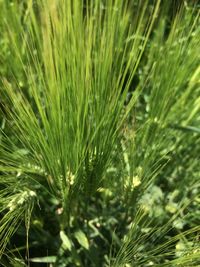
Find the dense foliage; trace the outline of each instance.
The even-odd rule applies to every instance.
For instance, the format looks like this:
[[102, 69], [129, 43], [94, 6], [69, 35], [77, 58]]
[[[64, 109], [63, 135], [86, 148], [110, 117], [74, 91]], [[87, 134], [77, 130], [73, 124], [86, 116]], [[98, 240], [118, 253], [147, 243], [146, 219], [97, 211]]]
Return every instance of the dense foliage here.
[[200, 216], [199, 203], [200, 171], [199, 166], [200, 144], [200, 52], [199, 47], [200, 39], [199, 6], [197, 1], [182, 1], [98, 0], [94, 1], [84, 0], [36, 0], [10, 1], [0, 0], [0, 184], [0, 264], [7, 267], [39, 266], [136, 267], [158, 266], [185, 267], [200, 266], [199, 226]]

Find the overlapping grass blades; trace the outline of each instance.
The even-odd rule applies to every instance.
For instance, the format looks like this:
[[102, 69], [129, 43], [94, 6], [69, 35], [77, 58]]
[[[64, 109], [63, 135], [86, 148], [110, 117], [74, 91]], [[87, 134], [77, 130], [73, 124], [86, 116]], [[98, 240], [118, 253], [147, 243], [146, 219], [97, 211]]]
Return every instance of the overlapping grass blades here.
[[[182, 7], [172, 23], [170, 31], [166, 34], [166, 21], [164, 17], [159, 21], [159, 26], [156, 30], [155, 37], [151, 43], [149, 52], [147, 70], [149, 82], [143, 92], [146, 93], [146, 116], [142, 116], [141, 122], [136, 121], [139, 127], [135, 126], [136, 134], [132, 135], [130, 141], [127, 137], [124, 142], [129, 145], [130, 152], [125, 151], [129, 158], [125, 160], [128, 165], [128, 175], [124, 184], [127, 191], [127, 197], [131, 200], [128, 204], [130, 210], [131, 203], [136, 203], [140, 202], [141, 196], [155, 178], [159, 176], [162, 184], [163, 178], [171, 173], [177, 175], [176, 170], [171, 170], [172, 161], [177, 158], [175, 168], [181, 167], [184, 170], [177, 180], [177, 190], [186, 190], [185, 197], [188, 191], [195, 187], [197, 188], [196, 199], [199, 195], [199, 176], [195, 174], [195, 170], [199, 171], [198, 162], [199, 141], [198, 128], [192, 127], [198, 125], [199, 117], [199, 65], [200, 61], [198, 44], [200, 40], [199, 27], [199, 14], [195, 14], [194, 10], [186, 9]], [[151, 225], [150, 218], [144, 219], [145, 215], [145, 211], [140, 209], [138, 205], [133, 205], [132, 214], [133, 218], [133, 224], [122, 245], [114, 261], [111, 261], [110, 266], [199, 266], [199, 245], [195, 238], [198, 234], [200, 228], [197, 226], [172, 238], [168, 241], [162, 244], [161, 238], [166, 235], [174, 218], [166, 224], [160, 227], [153, 229], [147, 233], [138, 233], [145, 228], [143, 224]], [[176, 243], [183, 238], [194, 245], [189, 248], [178, 259], [174, 259]], [[153, 242], [152, 250], [144, 244], [150, 240]], [[180, 151], [187, 151], [193, 148], [193, 156], [189, 153]], [[181, 159], [176, 155], [180, 153], [184, 153]], [[132, 193], [129, 192], [132, 184]], [[164, 262], [161, 259], [169, 259]], [[188, 133], [189, 129], [194, 132]], [[187, 172], [192, 174], [188, 177]], [[127, 180], [128, 178], [129, 183], [127, 188]], [[133, 145], [133, 137], [135, 141]]]
[[[122, 115], [123, 105], [129, 86], [129, 82], [124, 85], [124, 80], [128, 73], [128, 81], [133, 77], [145, 47], [153, 25], [159, 5], [158, 1], [148, 20], [146, 16], [147, 0], [141, 11], [141, 16], [134, 23], [135, 30], [129, 25], [129, 13], [126, 4], [121, 1], [107, 1], [103, 5], [101, 1], [89, 2], [85, 7], [82, 1], [47, 1], [33, 2], [29, 1], [24, 17], [26, 24], [16, 26], [13, 22], [18, 15], [11, 10], [13, 21], [6, 21], [11, 50], [13, 54], [17, 59], [21, 73], [25, 78], [27, 85], [25, 89], [18, 78], [15, 82], [14, 77], [19, 77], [15, 68], [11, 82], [8, 78], [3, 78], [3, 88], [1, 88], [1, 94], [5, 100], [3, 105], [14, 140], [2, 132], [0, 169], [3, 174], [1, 178], [6, 199], [10, 193], [10, 188], [5, 185], [7, 180], [13, 179], [26, 181], [28, 190], [32, 190], [32, 184], [40, 183], [62, 203], [63, 213], [61, 227], [65, 228], [68, 223], [71, 198], [75, 201], [79, 199], [79, 195], [84, 193], [88, 198], [100, 185], [107, 165], [111, 158], [111, 152], [118, 137], [122, 122], [127, 114]], [[7, 218], [9, 224], [13, 217], [6, 213], [1, 222]], [[26, 190], [20, 185], [17, 181], [15, 190]], [[16, 13], [19, 5], [13, 3]], [[133, 100], [129, 105], [129, 110], [133, 104]], [[7, 236], [5, 231], [2, 241]], [[136, 38], [129, 38], [134, 34]], [[19, 46], [23, 43], [23, 49]], [[19, 31], [17, 36], [15, 31]]]
[[[5, 18], [0, 17], [7, 54], [0, 54], [1, 60], [7, 60], [11, 68], [2, 72], [0, 92], [2, 126], [0, 140], [0, 253], [3, 254], [7, 244], [19, 225], [25, 220], [27, 234], [30, 226], [31, 214], [35, 204], [38, 209], [44, 193], [55, 200], [59, 208], [60, 216], [59, 226], [61, 233], [70, 232], [70, 217], [80, 203], [85, 202], [87, 207], [90, 197], [99, 189], [105, 190], [106, 185], [120, 200], [124, 200], [127, 211], [124, 221], [133, 218], [133, 225], [115, 259], [109, 264], [113, 266], [124, 266], [131, 263], [133, 267], [158, 262], [156, 266], [178, 266], [197, 259], [199, 252], [192, 248], [193, 253], [162, 264], [163, 257], [174, 256], [174, 245], [181, 236], [175, 236], [172, 240], [151, 249], [142, 255], [140, 250], [146, 240], [158, 235], [159, 230], [165, 236], [171, 224], [152, 230], [147, 234], [141, 233], [137, 228], [146, 224], [142, 222], [147, 213], [140, 209], [142, 196], [157, 177], [162, 176], [177, 150], [184, 155], [191, 143], [200, 144], [196, 133], [187, 137], [180, 129], [198, 129], [200, 103], [199, 96], [199, 52], [197, 48], [200, 40], [199, 27], [199, 16], [187, 7], [181, 9], [173, 21], [170, 32], [166, 33], [166, 7], [161, 5], [159, 0], [152, 6], [146, 0], [140, 4], [136, 3], [136, 10], [132, 13], [128, 1], [115, 0], [101, 1], [29, 0], [26, 4], [14, 2], [10, 5], [6, 2], [0, 2]], [[124, 104], [133, 79], [143, 59], [147, 67], [142, 69], [143, 75], [128, 104]], [[116, 167], [117, 173], [112, 182], [106, 168], [112, 165], [113, 154], [126, 162]], [[195, 154], [186, 165], [187, 170], [198, 169], [198, 164], [195, 158], [199, 151], [195, 147]], [[191, 186], [197, 182], [198, 174], [191, 177], [183, 177]], [[182, 234], [194, 236], [199, 228], [195, 227]], [[133, 120], [128, 125], [126, 120], [128, 116]], [[141, 104], [144, 97], [145, 101], [146, 109]], [[154, 27], [155, 35], [151, 35]], [[135, 106], [135, 114], [131, 113]], [[125, 133], [126, 125], [129, 130]]]

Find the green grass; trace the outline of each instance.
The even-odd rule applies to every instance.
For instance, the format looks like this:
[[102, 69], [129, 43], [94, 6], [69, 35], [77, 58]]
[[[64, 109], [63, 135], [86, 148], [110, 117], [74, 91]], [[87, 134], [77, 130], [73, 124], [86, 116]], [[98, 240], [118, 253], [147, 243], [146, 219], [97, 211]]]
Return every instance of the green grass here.
[[1, 14], [0, 19], [1, 40], [0, 45], [0, 61], [4, 63], [0, 68], [1, 79], [0, 88], [0, 118], [1, 122], [0, 143], [0, 245], [1, 265], [6, 266], [109, 266], [117, 267], [126, 266], [199, 266], [200, 250], [198, 243], [199, 228], [198, 224], [199, 212], [199, 166], [198, 162], [200, 142], [199, 134], [200, 88], [200, 59], [198, 45], [200, 40], [199, 15], [199, 7], [186, 2], [177, 10], [169, 25], [171, 2], [165, 5], [159, 0], [154, 3], [135, 1], [110, 0], [106, 1], [71, 1], [31, 0], [29, 1], [0, 1]]

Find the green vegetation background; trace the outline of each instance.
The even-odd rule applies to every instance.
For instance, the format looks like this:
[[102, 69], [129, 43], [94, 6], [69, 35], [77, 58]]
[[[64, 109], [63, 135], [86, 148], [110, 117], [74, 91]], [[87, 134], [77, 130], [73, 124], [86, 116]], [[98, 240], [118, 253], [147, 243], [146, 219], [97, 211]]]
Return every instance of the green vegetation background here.
[[0, 0], [0, 195], [0, 261], [2, 266], [12, 267], [31, 266], [48, 266], [63, 267], [68, 266], [95, 267], [108, 266], [117, 267], [178, 266], [187, 267], [200, 266], [199, 232], [200, 228], [199, 192], [200, 164], [200, 112], [200, 30], [198, 1], [124, 1], [118, 0], [98, 1], [64, 1], [42, 0], [12, 1]]

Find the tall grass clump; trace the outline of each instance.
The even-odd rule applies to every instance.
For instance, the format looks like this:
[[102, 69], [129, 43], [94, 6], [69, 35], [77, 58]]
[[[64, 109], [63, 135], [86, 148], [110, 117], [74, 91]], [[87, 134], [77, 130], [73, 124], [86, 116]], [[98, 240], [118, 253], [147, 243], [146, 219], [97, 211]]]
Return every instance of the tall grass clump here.
[[[0, 140], [0, 255], [3, 266], [40, 266], [44, 264], [53, 266], [198, 266], [200, 249], [195, 241], [200, 230], [195, 221], [195, 211], [188, 215], [185, 211], [194, 209], [193, 205], [199, 201], [199, 174], [198, 170], [199, 130], [198, 126], [200, 105], [199, 82], [200, 67], [198, 46], [200, 39], [198, 6], [192, 7], [186, 2], [180, 7], [169, 25], [169, 15], [170, 3], [165, 4], [158, 0], [153, 3], [146, 1], [125, 1], [117, 0], [99, 1], [30, 0], [21, 2], [15, 1], [0, 1], [0, 7], [4, 16], [0, 15], [0, 27], [2, 31], [0, 59], [5, 65], [1, 70], [0, 95], [1, 127]], [[172, 189], [177, 182], [178, 197], [176, 209], [172, 209], [169, 202], [161, 220], [145, 199], [153, 200], [153, 190], [157, 190], [155, 194], [160, 194], [160, 200], [164, 202], [164, 194]], [[183, 229], [175, 227], [182, 217], [189, 221]], [[175, 247], [179, 242], [185, 245], [182, 253]], [[168, 191], [158, 188], [167, 183]], [[188, 184], [185, 194], [181, 191]], [[178, 181], [181, 176], [184, 182]]]

